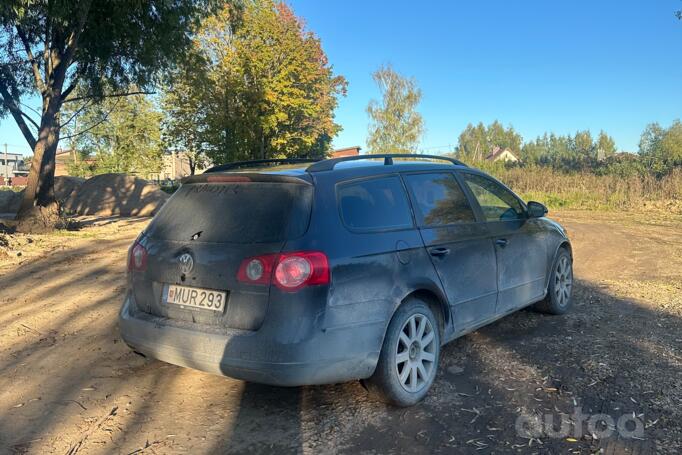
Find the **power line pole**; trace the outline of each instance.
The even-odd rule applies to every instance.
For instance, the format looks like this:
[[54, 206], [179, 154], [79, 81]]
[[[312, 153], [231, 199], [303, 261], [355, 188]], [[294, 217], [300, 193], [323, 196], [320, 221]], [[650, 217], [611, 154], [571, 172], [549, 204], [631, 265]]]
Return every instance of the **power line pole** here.
[[9, 178], [8, 163], [8, 145], [6, 142], [4, 145], [4, 152], [5, 172], [5, 177], [6, 183]]

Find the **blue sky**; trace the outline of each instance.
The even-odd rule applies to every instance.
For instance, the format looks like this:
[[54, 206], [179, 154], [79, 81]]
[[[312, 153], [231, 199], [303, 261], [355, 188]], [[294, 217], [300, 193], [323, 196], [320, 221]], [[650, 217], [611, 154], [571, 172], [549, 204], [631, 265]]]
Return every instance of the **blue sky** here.
[[[340, 101], [336, 120], [345, 128], [333, 142], [338, 147], [365, 144], [368, 121], [365, 108], [370, 99], [379, 95], [370, 75], [381, 63], [390, 63], [402, 74], [415, 77], [423, 92], [423, 99], [419, 109], [425, 120], [426, 132], [421, 145], [426, 152], [443, 153], [456, 144], [458, 135], [467, 123], [500, 121], [512, 125], [528, 140], [548, 130], [563, 134], [589, 128], [595, 135], [602, 128], [613, 136], [620, 150], [636, 151], [640, 133], [649, 122], [657, 121], [665, 125], [682, 116], [682, 22], [674, 18], [674, 11], [682, 8], [680, 0], [598, 1], [549, 0], [448, 2], [290, 0], [293, 9], [321, 39], [324, 48], [337, 73], [345, 76], [349, 83], [348, 96]], [[0, 119], [0, 145], [8, 142], [10, 151], [30, 152], [12, 119]]]
[[336, 72], [345, 76], [349, 83], [348, 97], [340, 101], [336, 119], [345, 129], [334, 141], [335, 146], [364, 145], [368, 121], [365, 108], [370, 98], [379, 96], [370, 74], [382, 63], [391, 63], [399, 72], [416, 78], [424, 94], [420, 108], [427, 130], [421, 146], [433, 152], [446, 152], [448, 144], [456, 144], [458, 135], [468, 122], [491, 122], [496, 119], [514, 126], [527, 140], [547, 131], [572, 133], [579, 129], [605, 130], [614, 137], [620, 150], [636, 151], [640, 133], [649, 122], [658, 121], [665, 125], [682, 116], [682, 22], [675, 18], [674, 11], [682, 8], [680, 0], [594, 1], [545, 0], [541, 1], [348, 1], [290, 0], [295, 13], [305, 19], [309, 28], [319, 35]]

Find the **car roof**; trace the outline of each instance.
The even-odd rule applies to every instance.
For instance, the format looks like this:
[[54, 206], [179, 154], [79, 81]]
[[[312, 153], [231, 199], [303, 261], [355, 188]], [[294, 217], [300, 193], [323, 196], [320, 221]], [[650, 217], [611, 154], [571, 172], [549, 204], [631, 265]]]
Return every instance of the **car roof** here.
[[[367, 159], [348, 161], [341, 161], [335, 164], [334, 169], [321, 171], [321, 173], [337, 175], [341, 179], [409, 171], [448, 171], [456, 169], [471, 169], [464, 165], [449, 163], [445, 164], [426, 160], [396, 160], [387, 165], [383, 160], [368, 155]], [[289, 176], [303, 178], [309, 181], [310, 173], [308, 164], [302, 163], [278, 164], [266, 166], [259, 165], [243, 167], [217, 172], [222, 173], [244, 173]]]

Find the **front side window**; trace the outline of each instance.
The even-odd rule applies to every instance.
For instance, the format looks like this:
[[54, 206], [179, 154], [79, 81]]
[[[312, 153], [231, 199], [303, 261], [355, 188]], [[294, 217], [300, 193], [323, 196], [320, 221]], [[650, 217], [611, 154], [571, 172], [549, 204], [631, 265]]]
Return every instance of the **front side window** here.
[[525, 217], [524, 209], [522, 205], [512, 192], [492, 180], [476, 174], [472, 174], [463, 172], [462, 175], [467, 186], [471, 190], [478, 202], [487, 221], [501, 221], [521, 219]]
[[434, 173], [432, 174], [418, 174], [406, 175], [405, 178], [413, 199], [420, 225], [427, 227], [434, 227], [460, 223], [475, 222], [473, 211], [463, 191], [452, 173]]
[[387, 230], [409, 228], [413, 226], [411, 214], [404, 189], [398, 177], [393, 176], [359, 181], [340, 185], [338, 191], [338, 199], [341, 215], [344, 222], [350, 229], [365, 230]]

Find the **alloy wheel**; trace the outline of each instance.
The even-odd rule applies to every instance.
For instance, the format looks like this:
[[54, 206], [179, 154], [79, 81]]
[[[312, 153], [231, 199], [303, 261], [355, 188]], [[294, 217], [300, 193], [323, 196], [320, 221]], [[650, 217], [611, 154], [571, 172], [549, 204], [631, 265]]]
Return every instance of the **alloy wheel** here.
[[405, 390], [412, 393], [418, 392], [428, 384], [436, 369], [435, 363], [437, 346], [434, 329], [428, 317], [420, 313], [413, 315], [406, 321], [401, 330], [396, 348], [396, 369], [400, 383]]
[[559, 260], [556, 268], [555, 275], [554, 290], [558, 305], [562, 307], [566, 306], [569, 302], [571, 293], [572, 283], [572, 269], [568, 256], [562, 255]]

